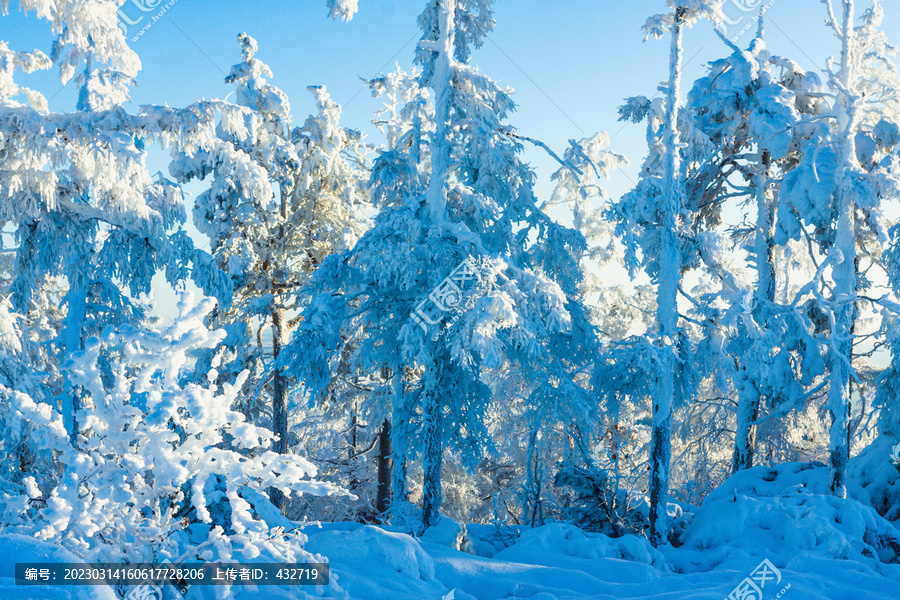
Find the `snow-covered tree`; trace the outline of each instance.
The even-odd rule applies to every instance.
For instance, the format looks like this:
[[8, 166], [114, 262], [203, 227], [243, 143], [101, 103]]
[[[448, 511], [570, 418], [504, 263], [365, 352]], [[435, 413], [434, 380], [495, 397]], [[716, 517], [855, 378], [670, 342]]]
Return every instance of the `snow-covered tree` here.
[[56, 452], [65, 472], [58, 484], [24, 477], [19, 494], [3, 494], [2, 525], [6, 531], [21, 531], [69, 548], [91, 561], [159, 562], [164, 558], [187, 560], [229, 560], [240, 557], [250, 561], [262, 553], [287, 562], [302, 554], [303, 535], [280, 528], [272, 519], [264, 493], [272, 485], [288, 493], [332, 494], [338, 489], [315, 481], [316, 467], [298, 456], [284, 456], [272, 451], [273, 432], [247, 422], [243, 415], [231, 409], [246, 372], [231, 384], [215, 385], [216, 371], [211, 371], [204, 382], [186, 382], [190, 358], [220, 343], [225, 332], [208, 330], [203, 321], [215, 304], [208, 298], [197, 304], [186, 294], [179, 304], [180, 318], [162, 332], [122, 329], [86, 339], [84, 350], [73, 353], [64, 367], [73, 383], [84, 389], [83, 403], [77, 416], [85, 441], [77, 450], [70, 447], [61, 412], [17, 390], [1, 385], [3, 420], [14, 430], [31, 423], [30, 435], [37, 449]]
[[880, 2], [864, 14], [862, 24], [855, 27], [854, 0], [842, 0], [839, 20], [830, 1], [825, 0], [829, 25], [842, 45], [839, 63], [828, 63], [828, 76], [833, 98], [825, 120], [814, 122], [814, 129], [804, 147], [802, 161], [784, 181], [778, 217], [778, 234], [784, 239], [809, 235], [808, 227], [825, 257], [809, 290], [824, 321], [821, 331], [827, 346], [828, 409], [830, 417], [831, 490], [840, 497], [846, 494], [846, 466], [849, 455], [849, 422], [852, 380], [858, 379], [853, 368], [854, 346], [861, 332], [857, 331], [862, 300], [873, 283], [866, 274], [871, 266], [878, 266], [887, 237], [886, 222], [881, 208], [885, 200], [898, 194], [895, 148], [898, 142], [897, 101], [898, 78], [895, 64], [879, 53], [888, 49], [883, 33], [878, 30], [882, 15]]
[[[4, 44], [5, 63], [0, 104], [0, 129], [3, 141], [0, 151], [0, 215], [4, 226], [15, 227], [18, 246], [15, 278], [11, 287], [14, 306], [22, 314], [32, 313], [49, 277], [65, 277], [66, 316], [54, 341], [60, 356], [80, 350], [86, 337], [110, 324], [139, 323], [145, 309], [134, 300], [149, 292], [152, 276], [164, 268], [171, 283], [184, 278], [192, 261], [200, 279], [214, 280], [212, 273], [199, 274], [204, 264], [185, 234], [177, 230], [186, 218], [181, 190], [163, 177], [154, 181], [147, 171], [145, 145], [154, 138], [167, 141], [181, 138], [185, 131], [170, 119], [158, 119], [159, 114], [130, 115], [121, 108], [140, 62], [127, 46], [116, 22], [116, 1], [99, 1], [86, 4], [71, 2], [20, 2], [20, 7], [50, 21], [57, 36], [51, 58], [59, 67], [63, 84], [75, 77], [79, 93], [76, 113], [48, 113], [46, 100], [36, 92], [17, 88], [10, 73], [17, 65], [27, 71], [47, 66], [47, 58], [39, 53], [11, 55]], [[79, 428], [74, 418], [81, 393], [68, 382], [50, 389], [63, 401], [67, 428], [75, 444]], [[18, 103], [13, 97], [24, 95], [28, 104]]]
[[[393, 397], [395, 463], [402, 460], [407, 443], [395, 443], [421, 418], [421, 443], [424, 471], [422, 527], [434, 525], [440, 517], [442, 452], [447, 441], [452, 441], [474, 459], [478, 447], [487, 443], [482, 419], [491, 396], [480, 375], [484, 369], [497, 368], [505, 361], [530, 365], [561, 395], [574, 389], [562, 356], [553, 352], [567, 344], [591, 348], [587, 331], [570, 310], [579, 300], [565, 297], [562, 267], [549, 259], [570, 252], [579, 235], [555, 224], [537, 206], [532, 189], [534, 174], [519, 160], [520, 144], [504, 119], [513, 106], [508, 94], [465, 62], [493, 26], [489, 2], [470, 4], [431, 0], [419, 20], [424, 33], [416, 59], [422, 70], [419, 91], [411, 91], [409, 104], [396, 114], [402, 128], [392, 136], [396, 142], [380, 153], [373, 166], [373, 196], [382, 208], [374, 226], [349, 253], [327, 260], [314, 279], [322, 292], [305, 313], [285, 364], [298, 367], [310, 390], [323, 387], [340, 349], [351, 339], [358, 347], [352, 363], [365, 373], [385, 367], [398, 374], [414, 368], [418, 381]], [[432, 93], [427, 109], [420, 91], [428, 87]], [[405, 498], [394, 496], [397, 507]]]
[[[363, 230], [362, 205], [366, 202], [364, 153], [359, 133], [339, 126], [340, 110], [323, 87], [309, 87], [317, 102], [318, 114], [309, 117], [303, 126], [291, 128], [290, 102], [283, 92], [266, 81], [272, 74], [268, 66], [256, 58], [257, 42], [245, 33], [239, 36], [244, 61], [234, 66], [226, 81], [236, 86], [236, 106], [224, 105], [217, 135], [232, 151], [241, 154], [243, 163], [205, 152], [202, 139], [198, 147], [182, 150], [172, 168], [182, 181], [212, 173], [211, 188], [200, 195], [193, 210], [196, 227], [209, 236], [216, 265], [230, 276], [233, 288], [233, 306], [220, 308], [213, 324], [228, 328], [229, 337], [216, 353], [225, 358], [229, 377], [248, 367], [256, 373], [245, 389], [248, 404], [258, 397], [271, 378], [271, 419], [277, 436], [276, 451], [287, 452], [289, 383], [281, 370], [271, 368], [268, 349], [262, 344], [263, 331], [271, 334], [271, 356], [274, 361], [289, 341], [294, 311], [303, 304], [296, 294], [327, 255], [351, 247]], [[244, 188], [239, 172], [249, 167], [268, 180], [268, 185]], [[258, 414], [254, 407], [246, 406], [247, 414]], [[272, 499], [284, 509], [283, 497]]]
[[716, 19], [721, 7], [721, 2], [702, 0], [669, 0], [670, 12], [651, 17], [644, 26], [645, 36], [659, 38], [669, 34], [671, 41], [668, 83], [660, 90], [665, 92], [664, 104], [634, 97], [621, 109], [622, 118], [638, 122], [648, 118], [648, 139], [650, 154], [645, 161], [637, 187], [623, 198], [613, 209], [619, 223], [618, 231], [625, 241], [631, 266], [637, 267], [636, 249], [640, 246], [644, 268], [657, 287], [656, 330], [653, 334], [652, 357], [655, 382], [652, 397], [653, 428], [651, 441], [650, 498], [650, 539], [654, 544], [665, 543], [667, 536], [668, 477], [671, 459], [671, 413], [686, 397], [684, 378], [676, 376], [690, 361], [686, 335], [679, 325], [678, 298], [681, 279], [689, 264], [684, 255], [691, 252], [683, 242], [689, 223], [684, 222], [686, 165], [682, 157], [682, 148], [686, 146], [689, 152], [703, 151], [683, 141], [679, 125], [683, 48], [683, 28], [703, 18]]
[[[775, 218], [782, 179], [799, 161], [799, 149], [805, 142], [800, 113], [815, 116], [822, 106], [817, 76], [805, 72], [789, 59], [771, 55], [763, 40], [763, 21], [761, 16], [757, 34], [745, 52], [725, 40], [734, 52], [727, 58], [711, 62], [708, 75], [696, 81], [687, 100], [696, 128], [709, 138], [715, 150], [688, 183], [688, 205], [700, 214], [708, 236], [719, 233], [723, 209], [735, 202], [755, 207], [755, 223], [732, 225], [737, 241], [744, 242], [753, 274], [731, 270], [721, 257], [707, 253], [704, 257], [705, 266], [722, 284], [704, 293], [702, 311], [705, 322], [715, 322], [715, 327], [706, 329], [715, 339], [723, 329], [729, 332], [723, 343], [708, 341], [722, 352], [717, 370], [732, 382], [738, 396], [733, 471], [752, 466], [756, 439], [755, 423], [764, 406], [775, 407], [798, 401], [805, 390], [798, 379], [808, 386], [818, 373], [809, 363], [821, 363], [808, 320], [789, 306], [776, 305], [776, 288], [780, 277], [777, 262], [779, 248], [775, 241]], [[806, 369], [793, 370], [792, 352]]]

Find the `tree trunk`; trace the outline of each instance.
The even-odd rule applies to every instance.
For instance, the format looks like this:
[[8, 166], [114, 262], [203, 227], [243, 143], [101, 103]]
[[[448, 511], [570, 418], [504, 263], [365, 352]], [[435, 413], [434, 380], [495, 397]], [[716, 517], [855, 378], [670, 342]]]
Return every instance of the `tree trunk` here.
[[[770, 154], [762, 149], [759, 154], [759, 168], [756, 175], [757, 219], [754, 252], [757, 274], [757, 283], [754, 295], [755, 305], [752, 313], [757, 326], [764, 332], [768, 326], [776, 291], [776, 274], [774, 260], [774, 205], [768, 192], [768, 184], [770, 172]], [[739, 365], [739, 376], [743, 378], [738, 390], [739, 394], [735, 440], [732, 469], [735, 472], [752, 467], [757, 436], [755, 422], [759, 415], [760, 404], [765, 401], [760, 393], [758, 377], [760, 365]], [[771, 351], [757, 335], [757, 343], [763, 344], [757, 354], [752, 353], [746, 360], [753, 361], [762, 354], [768, 355]]]
[[833, 268], [835, 312], [828, 356], [829, 374], [828, 406], [832, 417], [830, 432], [831, 472], [830, 489], [837, 497], [846, 497], [846, 468], [849, 457], [848, 438], [848, 412], [850, 404], [849, 389], [853, 340], [852, 326], [857, 295], [855, 221], [855, 177], [861, 170], [857, 159], [854, 132], [857, 119], [857, 101], [854, 96], [853, 51], [853, 0], [844, 0], [843, 28], [840, 82], [843, 89], [838, 98], [838, 121], [842, 129], [840, 151], [841, 164], [837, 167], [836, 196], [838, 220], [834, 243], [839, 255]]
[[453, 57], [454, 45], [454, 26], [455, 0], [440, 0], [438, 7], [438, 19], [440, 26], [439, 39], [432, 45], [437, 54], [429, 84], [434, 91], [435, 129], [431, 146], [431, 174], [426, 199], [432, 221], [440, 222], [446, 219], [447, 187], [447, 175], [450, 169], [451, 155], [451, 121], [452, 83], [454, 71]]
[[526, 478], [523, 492], [522, 507], [522, 521], [533, 528], [538, 518], [538, 512], [542, 513], [539, 508], [541, 501], [541, 483], [539, 479], [539, 457], [537, 445], [537, 429], [532, 429], [526, 454]]
[[391, 498], [392, 464], [392, 445], [391, 441], [392, 431], [390, 419], [385, 418], [383, 422], [380, 434], [378, 459], [377, 468], [377, 487], [375, 509], [379, 515], [384, 515], [389, 509]]
[[[88, 286], [86, 277], [79, 265], [76, 274], [69, 275], [69, 291], [67, 297], [67, 314], [65, 324], [65, 357], [84, 349], [83, 329], [86, 316]], [[80, 427], [77, 420], [77, 412], [82, 408], [82, 392], [79, 386], [71, 386], [66, 374], [65, 384], [68, 389], [64, 395], [62, 411], [67, 432], [72, 446], [77, 447], [78, 436]]]
[[392, 451], [391, 494], [391, 517], [393, 525], [398, 525], [398, 514], [408, 500], [408, 493], [406, 459], [408, 446], [407, 429], [406, 401], [403, 386], [403, 367], [398, 361], [394, 368], [393, 375], [392, 426], [390, 434], [390, 439]]
[[[446, 220], [447, 182], [451, 158], [451, 116], [453, 69], [455, 0], [438, 0], [439, 35], [437, 40], [429, 44], [436, 54], [429, 86], [434, 90], [435, 128], [431, 146], [431, 171], [426, 200], [431, 220], [437, 223]], [[423, 531], [439, 522], [442, 499], [441, 480], [442, 458], [442, 431], [443, 409], [441, 382], [442, 357], [435, 355], [426, 367], [423, 401], [423, 466], [424, 472], [422, 526]]]
[[347, 462], [349, 481], [349, 491], [359, 497], [361, 494], [361, 487], [362, 483], [359, 476], [359, 460], [358, 456], [359, 452], [359, 445], [358, 441], [359, 435], [359, 421], [357, 404], [354, 400], [351, 410], [350, 443], [348, 449], [348, 457]]
[[443, 444], [442, 439], [443, 411], [440, 357], [435, 357], [430, 360], [425, 372], [425, 387], [423, 397], [423, 466], [424, 474], [423, 495], [422, 531], [436, 524], [441, 518], [442, 491], [441, 482]]
[[[758, 417], [760, 402], [760, 395], [749, 390], [741, 390], [739, 394], [735, 440], [732, 465], [732, 473], [753, 467], [754, 450], [756, 441], [756, 428], [753, 424]], [[752, 387], [750, 380], [744, 382], [745, 386]]]
[[682, 270], [680, 245], [677, 233], [677, 218], [682, 202], [682, 185], [680, 181], [680, 146], [677, 120], [682, 56], [682, 25], [686, 9], [680, 7], [675, 10], [670, 53], [670, 75], [667, 93], [665, 146], [667, 154], [665, 174], [667, 187], [660, 211], [661, 215], [660, 231], [661, 243], [658, 259], [658, 303], [657, 312], [659, 357], [657, 380], [652, 400], [652, 419], [649, 493], [650, 497], [649, 538], [654, 547], [667, 542], [667, 513], [669, 478], [671, 455], [671, 418], [675, 392], [674, 370], [676, 366], [675, 355], [678, 332], [677, 292]]
[[[273, 360], [276, 364], [273, 376], [273, 433], [277, 436], [273, 445], [273, 449], [277, 454], [287, 454], [287, 444], [288, 422], [287, 414], [288, 402], [288, 387], [286, 377], [277, 366], [277, 359], [286, 342], [287, 329], [285, 310], [277, 307], [272, 313], [273, 345]], [[286, 497], [279, 489], [273, 488], [270, 491], [270, 500], [279, 510], [284, 515], [286, 510]]]

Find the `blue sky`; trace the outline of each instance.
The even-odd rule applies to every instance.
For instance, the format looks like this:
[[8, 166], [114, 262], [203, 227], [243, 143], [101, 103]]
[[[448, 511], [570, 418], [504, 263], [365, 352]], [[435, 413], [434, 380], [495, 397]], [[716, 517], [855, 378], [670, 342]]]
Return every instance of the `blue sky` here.
[[[138, 23], [127, 27], [130, 41], [157, 15], [158, 19], [131, 44], [144, 65], [132, 96], [134, 105], [153, 104], [185, 105], [200, 99], [224, 98], [231, 92], [223, 79], [240, 54], [235, 35], [245, 31], [259, 40], [258, 57], [273, 67], [275, 84], [290, 96], [296, 123], [316, 108], [305, 86], [323, 84], [344, 108], [344, 124], [376, 135], [369, 121], [380, 103], [361, 88], [360, 77], [371, 77], [398, 64], [409, 69], [419, 34], [415, 23], [424, 0], [360, 0], [360, 11], [350, 23], [329, 21], [324, 0], [203, 1], [199, 0], [129, 0], [121, 9], [127, 19]], [[664, 10], [664, 0], [497, 0], [494, 10], [498, 26], [472, 60], [484, 73], [514, 89], [518, 109], [511, 120], [524, 134], [542, 140], [560, 152], [569, 140], [605, 130], [611, 136], [612, 150], [625, 155], [632, 164], [612, 177], [606, 188], [614, 198], [628, 190], [636, 176], [645, 150], [643, 126], [617, 123], [617, 108], [626, 96], [655, 94], [657, 85], [667, 76], [668, 40], [643, 41], [640, 27], [649, 15]], [[757, 7], [769, 3], [766, 40], [772, 52], [796, 60], [802, 67], [820, 72], [828, 56], [838, 53], [838, 44], [824, 23], [825, 9], [819, 0], [725, 0], [725, 13], [731, 23], [729, 38], [748, 28], [737, 44], [745, 47], [750, 40]], [[685, 91], [703, 74], [706, 63], [729, 53], [706, 22], [685, 33]], [[0, 37], [18, 51], [37, 47], [49, 51], [51, 36], [48, 23], [20, 14], [12, 0], [10, 16], [0, 18]], [[73, 110], [75, 91], [61, 88], [53, 72], [25, 78], [22, 82], [52, 96], [51, 111]], [[538, 193], [545, 198], [552, 188], [548, 177], [556, 167], [540, 150], [528, 149], [526, 159], [538, 169]], [[900, 44], [900, 1], [888, 0], [884, 27], [893, 41]], [[167, 170], [162, 154], [150, 171]], [[858, 1], [858, 14], [870, 4]], [[156, 7], [145, 13], [138, 5]]]
[[[297, 122], [315, 108], [306, 85], [325, 84], [336, 101], [344, 105], [344, 124], [375, 134], [368, 122], [379, 103], [361, 88], [359, 77], [370, 77], [397, 63], [409, 69], [417, 36], [416, 18], [424, 3], [420, 0], [360, 0], [360, 11], [349, 24], [328, 20], [324, 0], [201, 1], [173, 0], [128, 0], [121, 10], [129, 21], [142, 20], [128, 29], [131, 39], [162, 10], [166, 12], [131, 44], [144, 65], [132, 97], [135, 104], [185, 105], [202, 98], [224, 98], [230, 91], [222, 79], [239, 57], [235, 34], [245, 31], [259, 40], [259, 57], [273, 67], [275, 83], [289, 94]], [[602, 130], [611, 134], [613, 150], [628, 156], [631, 166], [613, 177], [607, 189], [615, 196], [626, 191], [637, 173], [644, 151], [643, 127], [618, 123], [616, 109], [627, 95], [655, 95], [657, 84], [667, 76], [668, 43], [664, 40], [643, 41], [640, 28], [648, 15], [664, 10], [663, 0], [498, 0], [495, 5], [496, 30], [472, 60], [488, 75], [513, 88], [519, 109], [511, 121], [526, 134], [544, 141], [562, 151], [568, 140]], [[753, 21], [754, 7], [769, 3], [767, 41], [773, 52], [792, 58], [806, 68], [818, 71], [839, 47], [824, 23], [825, 11], [820, 0], [725, 0], [725, 13], [730, 21], [740, 21], [727, 32], [732, 36]], [[727, 53], [726, 48], [705, 22], [687, 33], [685, 40], [686, 85], [703, 74], [704, 64]], [[10, 16], [0, 19], [0, 37], [17, 49], [36, 47], [49, 49], [49, 24], [17, 13], [14, 0]], [[540, 193], [549, 193], [552, 162], [531, 149], [527, 158], [538, 168]], [[885, 30], [900, 44], [900, 3], [887, 1]], [[75, 92], [65, 89], [51, 101], [52, 111], [72, 110]], [[60, 88], [51, 75], [40, 75], [37, 87], [50, 96]], [[137, 8], [140, 3], [157, 7], [147, 13]], [[745, 45], [751, 37], [748, 31], [738, 42]], [[858, 13], [869, 3], [859, 2]]]

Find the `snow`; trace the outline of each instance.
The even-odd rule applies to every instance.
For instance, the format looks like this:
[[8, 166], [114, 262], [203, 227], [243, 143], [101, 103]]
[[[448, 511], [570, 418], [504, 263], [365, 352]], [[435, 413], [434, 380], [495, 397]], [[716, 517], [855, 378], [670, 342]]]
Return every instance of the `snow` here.
[[15, 585], [15, 563], [74, 563], [83, 562], [72, 553], [55, 545], [49, 544], [27, 536], [14, 534], [2, 534], [0, 538], [0, 600], [116, 600], [116, 596], [110, 588], [101, 586], [33, 586], [23, 587]]
[[305, 549], [315, 554], [328, 556], [331, 569], [331, 576], [353, 599], [376, 598], [414, 599], [423, 598], [439, 598], [448, 591], [435, 578], [435, 562], [416, 540], [407, 535], [389, 532], [375, 526], [359, 526], [350, 530], [332, 529], [326, 525], [320, 531], [308, 528], [304, 532], [310, 537]]
[[[813, 463], [787, 463], [776, 468], [756, 467], [737, 474], [707, 498], [694, 514], [684, 513], [689, 522], [679, 547], [669, 545], [654, 549], [646, 539], [628, 535], [617, 538], [581, 530], [571, 524], [555, 523], [532, 529], [522, 527], [513, 543], [490, 557], [461, 552], [448, 543], [448, 534], [468, 533], [472, 548], [490, 548], [496, 529], [481, 525], [465, 527], [445, 518], [426, 537], [418, 538], [381, 527], [351, 523], [307, 524], [303, 529], [309, 559], [330, 563], [329, 587], [234, 587], [193, 586], [183, 600], [210, 600], [214, 598], [267, 599], [328, 597], [352, 600], [420, 600], [424, 599], [487, 600], [526, 598], [533, 600], [684, 600], [722, 600], [766, 559], [781, 575], [776, 588], [765, 587], [765, 599], [788, 587], [784, 598], [842, 600], [896, 600], [900, 595], [900, 565], [881, 562], [893, 558], [883, 551], [866, 556], [866, 546], [879, 536], [900, 536], [897, 528], [855, 499], [840, 499], [828, 494], [829, 468]], [[12, 581], [12, 564], [18, 561], [75, 562], [75, 555], [25, 536], [0, 535], [0, 600], [24, 597]], [[78, 588], [27, 588], [34, 598], [114, 598], [102, 587], [83, 592]], [[271, 557], [261, 556], [254, 560], [266, 562]], [[863, 494], [861, 487], [850, 491]]]
[[[876, 600], [895, 600], [900, 592], [900, 568], [892, 564], [881, 576], [860, 562], [837, 559], [787, 545], [782, 548], [755, 536], [743, 551], [732, 553], [730, 548], [700, 552], [686, 546], [677, 549], [667, 546], [655, 552], [646, 540], [630, 537], [612, 539], [600, 534], [585, 533], [570, 525], [553, 524], [524, 532], [517, 543], [492, 558], [473, 555], [375, 527], [344, 523], [340, 528], [331, 525], [304, 530], [309, 537], [308, 550], [329, 556], [332, 574], [353, 600], [399, 600], [442, 599], [453, 590], [456, 600], [497, 600], [503, 598], [528, 598], [532, 600], [564, 600], [587, 599], [722, 600], [768, 556], [785, 556], [784, 563], [775, 562], [782, 575], [781, 586], [791, 585], [787, 598], [842, 600], [864, 598]], [[811, 517], [825, 520], [816, 506]], [[703, 571], [710, 562], [719, 563], [708, 571]]]
[[[0, 598], [113, 599], [117, 594], [105, 587], [16, 586], [16, 562], [328, 562], [331, 583], [318, 587], [192, 586], [183, 600], [335, 598], [340, 600], [809, 599], [900, 599], [900, 223], [900, 82], [878, 0], [856, 20], [853, 0], [843, 0], [840, 26], [829, 1], [827, 23], [841, 43], [840, 61], [823, 61], [822, 78], [767, 50], [762, 21], [747, 51], [721, 37], [729, 49], [681, 98], [682, 58], [692, 24], [722, 19], [722, 0], [666, 0], [667, 12], [647, 20], [646, 35], [671, 38], [669, 76], [656, 99], [634, 96], [619, 110], [622, 119], [646, 123], [647, 152], [636, 186], [615, 203], [598, 186], [626, 159], [609, 151], [610, 136], [589, 133], [562, 155], [512, 128], [513, 93], [477, 70], [471, 57], [494, 28], [493, 0], [427, 0], [413, 70], [377, 77], [367, 83], [386, 103], [376, 116], [385, 144], [342, 125], [342, 111], [322, 85], [309, 86], [317, 111], [295, 128], [290, 103], [248, 33], [237, 36], [242, 58], [226, 78], [236, 100], [131, 109], [125, 105], [141, 64], [116, 22], [121, 0], [19, 0], [18, 7], [52, 23], [53, 49], [21, 53], [0, 39], [0, 221], [13, 245], [0, 251]], [[210, 296], [196, 303], [186, 293], [171, 327], [148, 318], [147, 296], [160, 273], [175, 287], [191, 278]], [[78, 89], [75, 105], [51, 114], [43, 93], [19, 86], [15, 77], [54, 67]], [[550, 200], [537, 198], [538, 171], [525, 162], [525, 140], [546, 151], [562, 165]], [[635, 292], [590, 279], [593, 260], [629, 270]], [[150, 176], [148, 143], [171, 152], [170, 176]], [[358, 0], [325, 0], [330, 17], [348, 22], [358, 10]], [[188, 207], [208, 253], [186, 231]], [[762, 597], [741, 593], [761, 572]], [[185, 184], [207, 182], [189, 207]], [[425, 319], [428, 304], [441, 316]]]

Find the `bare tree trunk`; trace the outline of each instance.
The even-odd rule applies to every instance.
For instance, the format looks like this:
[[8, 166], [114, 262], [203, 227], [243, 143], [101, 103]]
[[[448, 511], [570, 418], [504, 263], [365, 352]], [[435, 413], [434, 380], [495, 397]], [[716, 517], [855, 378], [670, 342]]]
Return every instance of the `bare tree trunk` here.
[[[288, 401], [288, 387], [285, 375], [275, 365], [273, 379], [273, 432], [277, 436], [272, 449], [279, 454], [285, 454], [287, 450], [287, 443], [288, 421], [287, 415]], [[277, 361], [278, 356], [286, 341], [287, 332], [284, 308], [277, 308], [272, 312], [273, 342], [273, 361]], [[286, 498], [280, 490], [273, 487], [270, 491], [270, 501], [284, 514], [286, 510]]]
[[375, 508], [379, 515], [383, 515], [388, 511], [391, 500], [391, 492], [392, 470], [393, 465], [392, 452], [393, 454], [391, 439], [392, 433], [391, 422], [386, 417], [383, 422], [380, 434], [378, 459], [377, 468], [377, 488]]

